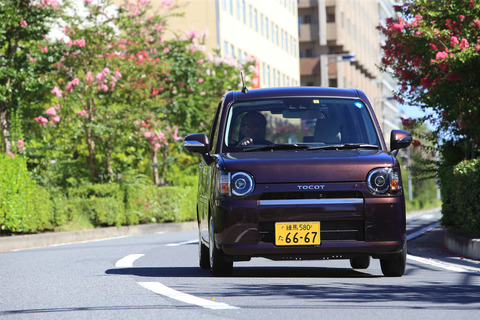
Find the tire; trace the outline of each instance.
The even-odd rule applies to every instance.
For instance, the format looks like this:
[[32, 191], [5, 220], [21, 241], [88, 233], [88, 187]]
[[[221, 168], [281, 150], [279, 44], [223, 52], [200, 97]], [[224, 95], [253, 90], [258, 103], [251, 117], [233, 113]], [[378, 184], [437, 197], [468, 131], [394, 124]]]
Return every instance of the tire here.
[[350, 259], [350, 264], [353, 269], [366, 269], [369, 267], [370, 263], [370, 256], [366, 255], [365, 256], [361, 256], [354, 258]]
[[233, 262], [225, 260], [225, 257], [223, 251], [217, 248], [215, 244], [213, 223], [213, 219], [210, 217], [209, 232], [209, 262], [211, 274], [216, 277], [229, 276], [233, 273]]
[[210, 267], [210, 263], [209, 250], [207, 246], [202, 242], [200, 231], [199, 232], [199, 242], [198, 246], [199, 260], [199, 264], [200, 268], [205, 269], [209, 269]]
[[393, 257], [386, 258], [384, 259], [380, 259], [381, 269], [383, 274], [388, 277], [400, 277], [404, 274], [406, 267], [406, 261], [407, 245], [405, 240], [404, 246], [402, 251]]

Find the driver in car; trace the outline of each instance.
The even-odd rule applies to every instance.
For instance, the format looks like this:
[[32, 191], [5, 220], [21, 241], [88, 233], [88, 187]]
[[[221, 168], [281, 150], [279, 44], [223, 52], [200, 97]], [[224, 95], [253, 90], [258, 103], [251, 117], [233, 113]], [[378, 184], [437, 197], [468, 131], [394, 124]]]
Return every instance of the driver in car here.
[[242, 119], [240, 127], [240, 140], [236, 147], [242, 147], [252, 145], [269, 145], [273, 144], [273, 143], [265, 139], [266, 127], [266, 120], [265, 116], [258, 112], [247, 112]]

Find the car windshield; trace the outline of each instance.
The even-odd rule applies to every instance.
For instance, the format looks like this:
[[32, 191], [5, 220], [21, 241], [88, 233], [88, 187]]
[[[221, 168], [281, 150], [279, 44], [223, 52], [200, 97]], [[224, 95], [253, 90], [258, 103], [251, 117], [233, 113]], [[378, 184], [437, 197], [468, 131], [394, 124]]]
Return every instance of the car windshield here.
[[279, 98], [236, 102], [230, 108], [225, 129], [225, 137], [223, 145], [223, 151], [230, 152], [236, 151], [269, 150], [288, 150], [292, 149], [319, 150], [321, 145], [333, 149], [371, 148], [377, 146], [380, 150], [380, 142], [370, 114], [367, 108], [361, 100], [355, 99], [321, 98]]

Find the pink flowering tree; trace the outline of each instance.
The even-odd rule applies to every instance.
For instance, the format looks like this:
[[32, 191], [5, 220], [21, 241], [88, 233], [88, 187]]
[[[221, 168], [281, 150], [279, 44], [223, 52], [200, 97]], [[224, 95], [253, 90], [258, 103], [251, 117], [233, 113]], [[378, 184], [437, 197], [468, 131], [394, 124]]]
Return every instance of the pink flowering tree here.
[[[61, 150], [63, 157], [85, 163], [92, 181], [112, 180], [132, 168], [151, 175], [156, 185], [166, 183], [164, 178], [166, 165], [175, 158], [175, 144], [179, 146], [179, 137], [186, 132], [205, 130], [205, 122], [211, 118], [212, 109], [225, 90], [236, 88], [240, 82], [239, 71], [242, 66], [207, 55], [202, 44], [202, 40], [194, 30], [170, 39], [163, 38], [169, 17], [177, 12], [179, 7], [173, 1], [162, 1], [157, 13], [151, 6], [149, 0], [126, 0], [118, 11], [108, 0], [85, 1], [87, 16], [65, 18], [68, 23], [64, 30], [65, 36], [60, 42], [63, 49], [63, 56], [55, 65], [55, 83], [48, 92], [53, 101], [32, 119], [44, 130], [42, 137], [50, 136], [55, 143], [55, 150]], [[150, 160], [149, 170], [144, 169], [145, 158]]]
[[153, 176], [153, 182], [157, 185], [164, 185], [166, 182], [165, 178], [166, 174], [167, 163], [169, 159], [169, 145], [182, 139], [178, 134], [178, 126], [171, 127], [169, 126], [162, 126], [157, 121], [153, 120], [154, 117], [147, 115], [143, 121], [135, 121], [134, 124], [138, 126], [138, 130], [139, 140], [143, 140], [150, 152], [151, 156], [151, 165]]
[[52, 25], [62, 16], [63, 8], [68, 5], [68, 0], [62, 2], [64, 6], [60, 7], [58, 0], [11, 0], [0, 3], [0, 19], [2, 19], [2, 26], [0, 30], [0, 125], [3, 151], [8, 154], [12, 154], [24, 151], [24, 119], [30, 119], [41, 110], [43, 102], [51, 100], [48, 93], [53, 86], [53, 82], [49, 75], [52, 64], [58, 57], [58, 51], [55, 45], [49, 45], [45, 39]]
[[475, 149], [480, 142], [480, 74], [476, 71], [480, 69], [480, 4], [473, 0], [458, 0], [434, 1], [412, 0], [395, 7], [398, 16], [387, 19], [386, 25], [379, 28], [386, 37], [382, 62], [382, 68], [398, 80], [400, 86], [395, 98], [401, 102], [406, 100], [423, 108], [432, 108], [438, 116], [430, 116], [429, 120], [437, 126], [437, 134], [442, 138], [467, 139]]

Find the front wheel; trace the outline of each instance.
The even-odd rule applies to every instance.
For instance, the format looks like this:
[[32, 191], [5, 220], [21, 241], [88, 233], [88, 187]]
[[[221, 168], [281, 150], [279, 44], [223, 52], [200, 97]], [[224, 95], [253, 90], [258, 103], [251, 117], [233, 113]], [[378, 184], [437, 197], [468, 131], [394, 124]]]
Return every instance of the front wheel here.
[[383, 274], [388, 277], [401, 277], [404, 273], [406, 268], [406, 264], [407, 244], [405, 240], [403, 249], [401, 252], [392, 257], [387, 258], [383, 259], [380, 259], [381, 269]]
[[214, 236], [213, 218], [210, 218], [209, 237], [209, 248], [210, 266], [210, 270], [213, 276], [229, 276], [233, 271], [233, 261], [227, 261], [222, 250], [216, 248]]

